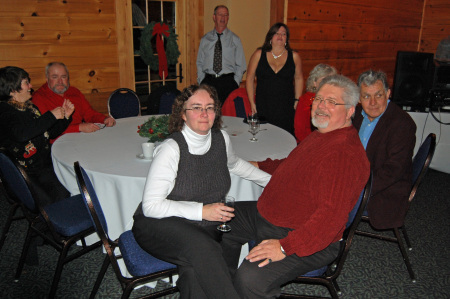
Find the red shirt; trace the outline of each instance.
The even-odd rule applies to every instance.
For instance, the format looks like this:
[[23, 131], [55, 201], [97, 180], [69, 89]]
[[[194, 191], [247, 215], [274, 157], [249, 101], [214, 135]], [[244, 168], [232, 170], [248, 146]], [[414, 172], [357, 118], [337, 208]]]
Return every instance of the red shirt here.
[[[33, 95], [32, 102], [37, 106], [42, 114], [43, 114], [63, 105], [64, 99], [68, 99], [75, 105], [75, 110], [72, 116], [72, 122], [63, 133], [63, 134], [67, 133], [80, 132], [79, 128], [79, 124], [83, 122], [98, 123], [103, 123], [106, 117], [106, 116], [94, 110], [90, 105], [82, 93], [77, 88], [69, 86], [69, 88], [62, 96], [55, 93], [49, 88], [47, 83], [44, 83]], [[58, 138], [56, 138], [49, 141], [52, 143]]]

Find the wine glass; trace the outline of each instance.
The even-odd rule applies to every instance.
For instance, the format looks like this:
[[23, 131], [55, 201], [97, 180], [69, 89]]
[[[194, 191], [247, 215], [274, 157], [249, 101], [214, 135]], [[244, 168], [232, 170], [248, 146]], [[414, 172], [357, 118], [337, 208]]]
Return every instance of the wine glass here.
[[[234, 197], [230, 196], [226, 196], [220, 201], [223, 203], [227, 206], [230, 207], [234, 207], [235, 199]], [[226, 222], [224, 222], [224, 223], [218, 226], [217, 229], [222, 232], [227, 232], [231, 231], [231, 229], [230, 225], [226, 224]]]
[[260, 129], [260, 123], [258, 119], [253, 119], [249, 121], [249, 131], [253, 136], [250, 140], [252, 142], [257, 142], [258, 140], [255, 136], [259, 131]]

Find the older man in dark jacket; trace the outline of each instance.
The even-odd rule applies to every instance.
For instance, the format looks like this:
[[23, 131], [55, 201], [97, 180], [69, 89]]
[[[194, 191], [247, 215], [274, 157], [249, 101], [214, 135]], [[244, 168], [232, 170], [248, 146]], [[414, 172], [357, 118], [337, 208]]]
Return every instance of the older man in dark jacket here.
[[360, 100], [362, 107], [357, 107], [353, 123], [358, 132], [370, 162], [373, 175], [372, 195], [368, 204], [368, 212], [371, 225], [377, 229], [386, 229], [402, 226], [407, 212], [409, 194], [412, 187], [412, 159], [415, 142], [416, 125], [410, 116], [395, 104], [389, 101], [390, 92], [385, 73], [369, 70], [359, 75], [358, 84], [360, 91]]

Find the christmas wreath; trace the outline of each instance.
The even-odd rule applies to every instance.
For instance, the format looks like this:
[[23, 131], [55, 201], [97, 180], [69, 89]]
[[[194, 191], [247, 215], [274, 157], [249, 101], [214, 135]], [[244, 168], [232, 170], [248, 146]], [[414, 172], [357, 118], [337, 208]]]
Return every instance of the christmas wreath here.
[[169, 134], [168, 128], [169, 118], [168, 114], [163, 116], [153, 117], [149, 118], [145, 123], [139, 126], [137, 132], [140, 136], [149, 138], [147, 142], [153, 142], [162, 141], [166, 139]]
[[[145, 26], [142, 32], [140, 42], [140, 55], [143, 61], [154, 71], [159, 71], [160, 77], [163, 77], [162, 73], [165, 72], [165, 78], [168, 74], [167, 67], [169, 65], [174, 65], [178, 62], [178, 58], [181, 54], [178, 47], [177, 42], [178, 35], [175, 32], [174, 28], [170, 24], [151, 22]], [[158, 56], [154, 55], [151, 42], [154, 35], [156, 39], [156, 47]], [[165, 50], [164, 45], [163, 36], [166, 41]]]

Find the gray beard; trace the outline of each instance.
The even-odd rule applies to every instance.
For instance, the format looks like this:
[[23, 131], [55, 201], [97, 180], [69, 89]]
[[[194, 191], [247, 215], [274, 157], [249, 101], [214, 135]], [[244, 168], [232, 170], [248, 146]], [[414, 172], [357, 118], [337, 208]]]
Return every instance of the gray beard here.
[[313, 117], [312, 120], [311, 119], [313, 125], [317, 128], [321, 128], [323, 129], [328, 127], [329, 123], [328, 121], [320, 122], [315, 119], [315, 117]]

